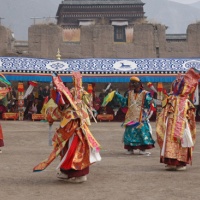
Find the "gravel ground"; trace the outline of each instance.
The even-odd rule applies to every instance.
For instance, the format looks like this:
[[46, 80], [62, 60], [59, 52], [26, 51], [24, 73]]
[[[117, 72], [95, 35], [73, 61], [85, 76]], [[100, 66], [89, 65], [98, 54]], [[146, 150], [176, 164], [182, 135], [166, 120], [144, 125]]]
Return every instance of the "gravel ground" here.
[[[48, 123], [27, 121], [0, 121], [3, 129], [5, 146], [2, 149], [3, 153], [0, 156], [0, 175], [1, 179], [0, 184], [0, 196], [7, 200], [61, 200], [65, 199], [70, 200], [77, 200], [81, 199], [94, 200], [160, 200], [164, 198], [172, 200], [199, 200], [200, 176], [200, 140], [198, 134], [193, 159], [193, 165], [187, 167], [186, 171], [171, 172], [164, 170], [164, 165], [159, 163], [159, 148], [157, 144], [155, 148], [151, 150], [151, 156], [146, 156], [138, 155], [137, 152], [133, 155], [126, 155], [121, 141], [124, 130], [119, 122], [104, 122], [92, 123], [91, 130], [94, 135], [102, 147], [101, 151], [102, 161], [95, 164], [90, 167], [90, 173], [88, 176], [88, 181], [82, 184], [72, 184], [61, 181], [56, 178], [56, 167], [60, 161], [58, 157], [44, 172], [32, 172], [33, 167], [48, 156], [51, 151], [52, 147], [48, 145], [48, 132], [49, 130]], [[155, 122], [151, 122], [155, 140]], [[53, 124], [53, 131], [60, 125], [57, 122]], [[199, 132], [200, 124], [198, 121], [197, 126], [197, 132]]]

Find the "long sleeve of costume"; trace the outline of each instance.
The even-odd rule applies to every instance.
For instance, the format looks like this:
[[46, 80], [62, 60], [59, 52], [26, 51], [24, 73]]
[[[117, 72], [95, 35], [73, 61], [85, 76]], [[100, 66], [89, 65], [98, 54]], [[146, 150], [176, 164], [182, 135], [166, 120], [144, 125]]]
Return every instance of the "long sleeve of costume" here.
[[3, 134], [2, 130], [2, 126], [0, 124], [0, 147], [4, 146]]
[[92, 100], [93, 102], [92, 98], [93, 98], [92, 94], [88, 93], [85, 91], [84, 92], [82, 97], [82, 101], [85, 102], [83, 103], [89, 107], [92, 107]]
[[155, 106], [153, 100], [153, 99], [150, 93], [148, 92], [147, 91], [146, 96], [144, 102], [144, 108], [148, 109], [152, 109], [152, 106]]
[[90, 119], [91, 118], [93, 118], [96, 122], [96, 120], [93, 114], [94, 107], [93, 106], [93, 97], [91, 93], [87, 93], [85, 90], [83, 93], [82, 99], [84, 108], [88, 113], [87, 124], [89, 125], [91, 124]]
[[196, 122], [195, 115], [196, 111], [194, 105], [189, 101], [188, 100], [188, 105], [187, 116], [189, 127], [190, 129], [193, 142], [195, 145], [196, 139]]
[[114, 101], [119, 105], [122, 107], [126, 107], [128, 104], [128, 98], [123, 96], [120, 94], [116, 92], [115, 91]]
[[59, 121], [62, 117], [61, 111], [60, 110], [57, 106], [56, 108], [54, 107], [49, 107], [47, 110], [46, 114], [46, 118], [49, 123], [56, 121]]
[[44, 116], [44, 117], [50, 124], [61, 119], [62, 117], [61, 111], [58, 106], [57, 103], [56, 105], [53, 99], [51, 99], [47, 102], [45, 102], [42, 108], [41, 112]]

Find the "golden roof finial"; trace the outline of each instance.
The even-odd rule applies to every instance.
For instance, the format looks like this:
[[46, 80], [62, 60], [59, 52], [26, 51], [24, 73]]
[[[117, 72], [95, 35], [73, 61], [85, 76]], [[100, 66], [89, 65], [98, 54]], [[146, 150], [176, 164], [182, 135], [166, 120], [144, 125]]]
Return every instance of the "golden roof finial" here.
[[56, 57], [58, 60], [61, 60], [61, 56], [59, 48], [58, 49]]

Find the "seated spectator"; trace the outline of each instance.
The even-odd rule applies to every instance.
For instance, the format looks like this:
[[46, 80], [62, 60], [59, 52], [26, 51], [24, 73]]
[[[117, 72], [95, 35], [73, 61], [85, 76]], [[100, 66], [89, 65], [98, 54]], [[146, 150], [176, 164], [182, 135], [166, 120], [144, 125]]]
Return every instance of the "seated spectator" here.
[[10, 112], [14, 112], [14, 113], [18, 112], [18, 100], [15, 100], [11, 106], [10, 111]]
[[38, 114], [39, 112], [39, 108], [38, 99], [37, 98], [35, 99], [34, 100], [31, 104], [28, 105], [27, 114], [25, 115], [25, 119], [31, 120], [32, 118], [32, 114]]
[[2, 117], [3, 113], [7, 112], [7, 108], [1, 103], [0, 104], [0, 119], [2, 119]]

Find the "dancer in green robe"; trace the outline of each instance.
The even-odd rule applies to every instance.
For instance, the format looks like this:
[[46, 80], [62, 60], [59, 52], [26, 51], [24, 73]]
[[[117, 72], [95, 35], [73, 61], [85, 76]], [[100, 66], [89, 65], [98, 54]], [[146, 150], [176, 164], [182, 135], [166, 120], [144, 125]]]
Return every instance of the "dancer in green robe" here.
[[125, 97], [115, 91], [108, 94], [105, 98], [102, 106], [106, 106], [108, 102], [112, 102], [113, 101], [122, 107], [128, 107], [128, 108], [123, 125], [125, 127], [125, 131], [123, 137], [124, 149], [126, 149], [126, 154], [134, 154], [134, 150], [139, 150], [139, 154], [146, 155], [150, 155], [150, 152], [146, 152], [146, 149], [154, 148], [154, 144], [155, 142], [152, 137], [152, 131], [151, 126], [149, 122], [149, 118], [150, 118], [155, 108], [151, 94], [147, 91], [143, 89], [143, 86], [139, 78], [134, 76], [130, 78], [129, 89]]

